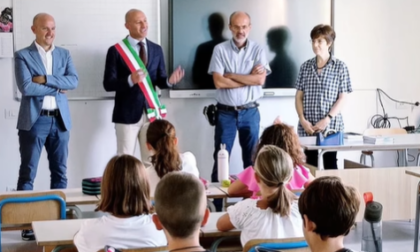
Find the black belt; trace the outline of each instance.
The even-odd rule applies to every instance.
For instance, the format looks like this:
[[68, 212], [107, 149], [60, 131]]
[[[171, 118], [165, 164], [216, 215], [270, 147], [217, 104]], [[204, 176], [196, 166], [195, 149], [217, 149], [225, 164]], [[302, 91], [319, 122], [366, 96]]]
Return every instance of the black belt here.
[[256, 108], [260, 105], [256, 102], [252, 102], [247, 104], [239, 106], [231, 106], [225, 105], [218, 103], [217, 106], [218, 109], [228, 111], [235, 111], [247, 109], [254, 108]]
[[41, 110], [40, 114], [41, 116], [45, 116], [56, 117], [60, 115], [59, 109], [54, 109], [56, 110]]

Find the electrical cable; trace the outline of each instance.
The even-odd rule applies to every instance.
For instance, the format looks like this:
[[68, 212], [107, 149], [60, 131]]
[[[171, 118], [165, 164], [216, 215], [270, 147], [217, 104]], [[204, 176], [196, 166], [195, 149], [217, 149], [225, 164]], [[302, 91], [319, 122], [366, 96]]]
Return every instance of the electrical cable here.
[[390, 100], [401, 104], [405, 104], [413, 106], [419, 106], [420, 104], [419, 102], [415, 102], [415, 103], [403, 101], [396, 100], [392, 98], [386, 93], [381, 89], [377, 88], [379, 89], [376, 89], [378, 97], [378, 99], [380, 103], [383, 114], [375, 114], [371, 119], [371, 125], [375, 128], [391, 128], [391, 124], [390, 120], [397, 120], [399, 124], [400, 128], [402, 128], [401, 122], [402, 120], [406, 120], [407, 126], [409, 126], [408, 116], [403, 118], [397, 117], [388, 117], [383, 104], [381, 94], [383, 94]]

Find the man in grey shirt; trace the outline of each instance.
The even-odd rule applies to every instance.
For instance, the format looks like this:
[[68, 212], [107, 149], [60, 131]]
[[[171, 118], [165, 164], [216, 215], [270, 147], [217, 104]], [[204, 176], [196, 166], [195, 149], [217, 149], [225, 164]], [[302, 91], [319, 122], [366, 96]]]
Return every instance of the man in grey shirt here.
[[212, 175], [212, 182], [218, 182], [217, 167], [217, 154], [220, 149], [220, 144], [226, 144], [226, 150], [230, 153], [238, 130], [239, 134], [239, 140], [242, 150], [242, 156], [244, 167], [252, 166], [252, 152], [258, 141], [260, 117], [256, 100], [263, 96], [262, 85], [265, 83], [266, 75], [271, 72], [263, 47], [252, 41], [247, 38], [251, 29], [251, 22], [250, 17], [247, 13], [241, 12], [235, 12], [230, 16], [229, 29], [231, 30], [233, 38], [217, 45], [214, 50], [210, 64], [208, 73], [213, 75], [214, 84], [217, 89], [216, 94], [218, 112], [217, 121], [215, 128], [215, 140], [214, 163]]

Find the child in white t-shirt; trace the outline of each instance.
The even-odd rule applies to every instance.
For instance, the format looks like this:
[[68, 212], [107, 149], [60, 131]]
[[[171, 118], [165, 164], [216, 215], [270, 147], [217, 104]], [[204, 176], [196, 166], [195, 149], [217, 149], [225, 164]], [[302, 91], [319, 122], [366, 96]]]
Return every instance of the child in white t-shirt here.
[[128, 155], [114, 156], [108, 163], [104, 172], [101, 185], [101, 199], [96, 210], [105, 212], [110, 214], [100, 218], [87, 220], [83, 222], [80, 229], [74, 238], [74, 243], [79, 252], [88, 252], [97, 251], [104, 248], [105, 245], [110, 245], [117, 248], [125, 249], [130, 248], [153, 247], [166, 246], [167, 242], [164, 233], [155, 229], [150, 212], [151, 207], [149, 185], [145, 169], [142, 163], [135, 157]]
[[178, 140], [174, 126], [168, 120], [156, 120], [150, 124], [147, 131], [147, 145], [149, 149], [153, 154], [151, 157], [152, 166], [146, 169], [150, 185], [151, 196], [154, 197], [155, 188], [162, 177], [168, 173], [174, 171], [183, 171], [192, 174], [198, 178], [199, 174], [195, 157], [191, 152], [179, 153], [177, 146]]
[[291, 178], [293, 170], [293, 163], [291, 157], [284, 151], [278, 147], [273, 145], [266, 145], [260, 149], [255, 161], [255, 178], [259, 186], [261, 194], [261, 199], [246, 199], [228, 208], [227, 213], [220, 218], [217, 223], [217, 228], [221, 231], [227, 231], [236, 228], [241, 229], [241, 242], [243, 246], [251, 239], [259, 239], [280, 238], [303, 237], [302, 224], [302, 219], [299, 212], [297, 198], [294, 193], [288, 190], [286, 185]]

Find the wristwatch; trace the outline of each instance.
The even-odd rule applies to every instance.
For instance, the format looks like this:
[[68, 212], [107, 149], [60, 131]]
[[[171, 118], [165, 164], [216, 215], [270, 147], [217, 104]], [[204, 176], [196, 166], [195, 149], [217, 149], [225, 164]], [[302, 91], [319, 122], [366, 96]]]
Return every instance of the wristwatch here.
[[329, 114], [327, 114], [327, 118], [328, 117], [331, 119], [333, 119], [333, 116]]

